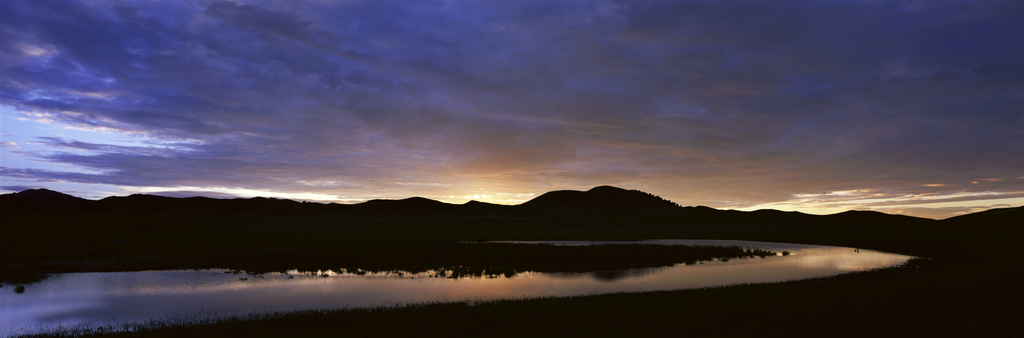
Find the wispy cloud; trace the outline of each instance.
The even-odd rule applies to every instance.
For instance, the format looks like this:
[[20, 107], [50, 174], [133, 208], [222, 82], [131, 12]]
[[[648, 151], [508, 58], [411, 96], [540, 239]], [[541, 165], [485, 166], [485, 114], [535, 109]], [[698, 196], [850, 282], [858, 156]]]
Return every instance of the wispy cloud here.
[[[735, 6], [724, 3], [688, 1], [600, 2], [364, 2], [188, 1], [114, 2], [13, 0], [0, 5], [0, 104], [15, 108], [23, 118], [87, 130], [145, 136], [165, 144], [129, 147], [47, 135], [36, 140], [47, 149], [23, 157], [52, 167], [5, 166], [0, 173], [23, 181], [63, 181], [135, 187], [217, 187], [287, 193], [317, 193], [341, 198], [523, 194], [612, 183], [646, 190], [682, 203], [734, 207], [803, 202], [805, 196], [838, 191], [884, 191], [883, 199], [908, 195], [1009, 194], [1020, 192], [1020, 168], [1024, 168], [1023, 126], [1024, 44], [1020, 20], [1024, 7], [1017, 1], [906, 4], [895, 2], [796, 3], [768, 1]], [[85, 172], [66, 171], [64, 166], [89, 169]]]

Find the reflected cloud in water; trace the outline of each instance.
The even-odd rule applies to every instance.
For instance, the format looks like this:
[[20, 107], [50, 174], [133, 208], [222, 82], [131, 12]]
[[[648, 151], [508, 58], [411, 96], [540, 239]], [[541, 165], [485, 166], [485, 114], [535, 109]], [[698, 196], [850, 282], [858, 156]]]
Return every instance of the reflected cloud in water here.
[[[640, 242], [650, 244], [665, 244], [738, 246], [779, 252], [788, 250], [792, 255], [734, 259], [668, 267], [581, 273], [539, 273], [535, 272], [495, 273], [462, 271], [457, 267], [414, 273], [400, 271], [382, 272], [330, 270], [249, 275], [229, 270], [193, 270], [59, 274], [23, 289], [21, 294], [6, 287], [0, 293], [0, 325], [13, 331], [83, 323], [108, 324], [114, 317], [121, 321], [135, 321], [216, 311], [224, 313], [339, 307], [354, 307], [434, 301], [451, 301], [667, 290], [800, 279], [900, 265], [912, 257], [850, 248], [794, 244], [736, 241], [657, 240]], [[565, 242], [558, 245], [593, 245], [601, 242]]]

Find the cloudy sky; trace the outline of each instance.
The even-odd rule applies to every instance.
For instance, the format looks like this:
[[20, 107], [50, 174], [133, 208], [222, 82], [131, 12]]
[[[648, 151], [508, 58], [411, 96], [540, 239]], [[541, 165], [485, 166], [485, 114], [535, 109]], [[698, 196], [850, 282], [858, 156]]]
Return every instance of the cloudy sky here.
[[475, 200], [515, 205], [547, 191], [610, 185], [650, 192], [681, 204], [745, 210], [768, 208], [823, 214], [859, 208], [937, 218], [990, 208], [1024, 204], [1024, 1], [555, 1], [230, 1], [4, 0], [0, 10], [0, 194], [41, 186], [88, 198], [144, 192], [178, 196], [267, 196], [348, 203], [370, 199], [421, 196], [454, 203]]

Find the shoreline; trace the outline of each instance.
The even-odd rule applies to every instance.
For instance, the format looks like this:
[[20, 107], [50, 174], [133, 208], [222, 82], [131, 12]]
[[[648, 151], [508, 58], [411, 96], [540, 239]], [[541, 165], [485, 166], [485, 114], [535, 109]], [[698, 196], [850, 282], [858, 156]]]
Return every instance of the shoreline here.
[[1015, 321], [1020, 311], [1009, 292], [1020, 280], [1004, 278], [1023, 271], [1006, 261], [991, 259], [1013, 248], [995, 247], [989, 251], [968, 255], [912, 259], [902, 266], [793, 281], [736, 285], [680, 290], [475, 301], [431, 302], [382, 307], [288, 311], [216, 320], [193, 317], [191, 322], [175, 319], [156, 321], [134, 327], [138, 332], [111, 332], [97, 329], [59, 332], [33, 337], [59, 337], [84, 335], [160, 337], [183, 336], [301, 336], [344, 333], [361, 336], [419, 335], [424, 336], [476, 335], [487, 332], [500, 336], [581, 334], [599, 336], [638, 334], [662, 336], [686, 333], [697, 336], [744, 335], [758, 333], [762, 336], [814, 336], [820, 334], [851, 336], [870, 333], [916, 334], [929, 333], [935, 336], [1010, 335], [1021, 332]]
[[99, 260], [77, 260], [69, 259], [20, 265], [8, 264], [0, 276], [0, 284], [29, 284], [48, 274], [84, 272], [121, 272], [134, 271], [215, 269], [238, 270], [253, 274], [294, 270], [305, 271], [343, 270], [352, 271], [360, 270], [372, 272], [399, 271], [418, 273], [433, 270], [452, 269], [458, 272], [457, 276], [482, 275], [485, 271], [491, 274], [513, 275], [519, 272], [591, 272], [660, 267], [721, 259], [775, 256], [776, 252], [736, 247], [698, 246], [669, 246], [642, 244], [615, 244], [576, 247], [541, 244], [520, 244], [488, 243], [482, 247], [477, 243], [428, 243], [423, 245], [382, 248], [366, 252], [358, 252], [366, 248], [349, 249], [342, 252], [321, 250], [306, 252], [238, 253], [239, 256], [203, 259], [190, 254], [174, 257], [144, 256], [132, 256]]

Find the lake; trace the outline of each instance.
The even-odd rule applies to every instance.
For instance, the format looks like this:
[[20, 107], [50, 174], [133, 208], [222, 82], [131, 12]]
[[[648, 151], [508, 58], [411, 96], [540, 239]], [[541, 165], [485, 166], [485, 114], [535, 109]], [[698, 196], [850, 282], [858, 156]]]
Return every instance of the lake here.
[[[237, 274], [223, 269], [57, 274], [19, 290], [11, 285], [4, 285], [0, 292], [0, 336], [45, 330], [61, 325], [91, 323], [99, 325], [183, 316], [199, 313], [225, 315], [244, 312], [368, 306], [436, 301], [454, 301], [668, 290], [750, 283], [786, 281], [901, 265], [913, 257], [875, 251], [842, 247], [762, 242], [711, 240], [650, 240], [638, 242], [655, 245], [701, 245], [734, 246], [790, 253], [786, 256], [734, 259], [668, 267], [585, 273], [521, 273], [512, 277], [492, 276], [461, 278], [438, 278], [442, 271], [413, 274], [405, 272], [358, 273], [319, 272], [315, 274], [302, 274], [296, 271], [258, 275]], [[540, 241], [510, 243], [547, 243], [557, 245], [583, 245], [629, 243], [633, 242]]]

